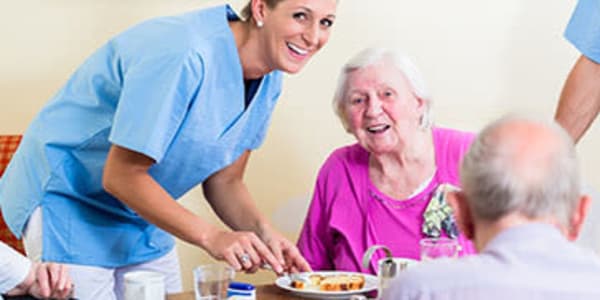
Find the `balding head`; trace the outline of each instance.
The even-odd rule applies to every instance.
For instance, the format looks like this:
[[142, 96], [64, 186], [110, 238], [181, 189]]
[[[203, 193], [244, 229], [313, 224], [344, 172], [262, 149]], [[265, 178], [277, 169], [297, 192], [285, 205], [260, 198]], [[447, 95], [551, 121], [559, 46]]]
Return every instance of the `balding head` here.
[[487, 221], [494, 221], [511, 214], [517, 214], [532, 219], [550, 219], [566, 227], [569, 225], [570, 218], [579, 200], [579, 175], [573, 142], [565, 131], [555, 123], [545, 122], [519, 117], [505, 117], [489, 125], [481, 132], [464, 159], [461, 170], [461, 184], [474, 218]]

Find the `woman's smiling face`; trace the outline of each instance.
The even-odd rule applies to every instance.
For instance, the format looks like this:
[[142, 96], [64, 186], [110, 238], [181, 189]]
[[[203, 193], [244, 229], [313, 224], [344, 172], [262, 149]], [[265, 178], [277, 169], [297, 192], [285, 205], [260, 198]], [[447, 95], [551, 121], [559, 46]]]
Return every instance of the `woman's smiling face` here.
[[326, 44], [329, 38], [331, 27], [335, 20], [336, 0], [285, 0], [278, 3], [274, 8], [270, 8], [262, 2], [261, 10], [263, 14], [262, 19], [256, 18], [264, 22], [264, 26], [260, 29], [264, 35], [263, 45], [266, 50], [266, 62], [270, 69], [277, 69], [291, 74], [299, 72], [312, 56]]
[[425, 110], [425, 102], [414, 95], [413, 90], [403, 73], [396, 68], [393, 63], [381, 62], [353, 71], [347, 75], [346, 90], [343, 99], [344, 111], [349, 130], [363, 147], [373, 154], [381, 154], [393, 151], [401, 151], [419, 128], [420, 119]]

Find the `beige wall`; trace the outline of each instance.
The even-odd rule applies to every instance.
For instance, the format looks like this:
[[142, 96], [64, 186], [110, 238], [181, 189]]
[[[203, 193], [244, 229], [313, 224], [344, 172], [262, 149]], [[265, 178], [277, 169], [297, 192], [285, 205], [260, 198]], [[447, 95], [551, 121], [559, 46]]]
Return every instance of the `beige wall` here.
[[[507, 111], [518, 110], [550, 117], [553, 112], [563, 81], [578, 53], [561, 37], [575, 1], [541, 0], [469, 1], [345, 0], [339, 5], [338, 18], [330, 43], [300, 74], [286, 78], [285, 89], [275, 113], [268, 137], [263, 147], [253, 155], [246, 178], [259, 206], [290, 238], [295, 239], [307, 205], [317, 170], [324, 159], [333, 148], [353, 140], [345, 134], [331, 110], [330, 101], [339, 67], [351, 55], [365, 46], [382, 45], [401, 47], [413, 56], [423, 72], [434, 95], [437, 124], [476, 131], [488, 121]], [[22, 0], [6, 2], [0, 12], [0, 37], [0, 133], [22, 133], [34, 115], [85, 58], [108, 38], [129, 26], [148, 17], [170, 14], [222, 2], [193, 0]], [[579, 146], [584, 172], [589, 182], [596, 186], [600, 184], [597, 168], [600, 164], [599, 149], [598, 126], [594, 126]], [[190, 289], [191, 268], [208, 259], [202, 251], [179, 243], [186, 289]], [[186, 195], [183, 202], [199, 214], [217, 222], [202, 198], [201, 192], [198, 188]], [[272, 278], [262, 273], [259, 277], [242, 277], [245, 281], [264, 282]]]

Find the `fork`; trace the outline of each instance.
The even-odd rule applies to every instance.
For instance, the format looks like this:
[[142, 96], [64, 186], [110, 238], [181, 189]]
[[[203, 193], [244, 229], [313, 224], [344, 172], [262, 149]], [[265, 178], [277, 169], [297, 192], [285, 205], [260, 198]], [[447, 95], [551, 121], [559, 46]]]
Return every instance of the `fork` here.
[[[282, 276], [290, 279], [290, 281], [301, 281], [305, 283], [309, 283], [311, 281], [307, 278], [309, 277], [305, 274], [297, 273], [290, 273], [286, 270], [282, 271]], [[269, 270], [273, 271], [272, 265], [265, 263], [261, 266], [262, 269]]]

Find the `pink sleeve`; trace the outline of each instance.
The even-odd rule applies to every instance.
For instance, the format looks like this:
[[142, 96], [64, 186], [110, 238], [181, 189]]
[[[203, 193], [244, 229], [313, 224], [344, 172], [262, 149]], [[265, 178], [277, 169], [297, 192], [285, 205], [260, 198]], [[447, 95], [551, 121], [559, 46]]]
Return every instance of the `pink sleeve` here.
[[306, 218], [298, 240], [297, 245], [301, 253], [310, 265], [313, 270], [329, 270], [333, 269], [333, 265], [329, 251], [332, 247], [329, 227], [330, 221], [328, 215], [328, 207], [327, 202], [329, 197], [326, 196], [327, 177], [332, 173], [327, 170], [331, 169], [330, 164], [331, 159], [328, 160], [321, 169], [316, 183], [312, 200], [308, 210]]
[[[459, 174], [460, 166], [463, 158], [467, 153], [476, 136], [474, 133], [444, 128], [435, 128], [434, 133], [436, 137], [436, 153], [438, 166], [441, 168], [440, 172], [444, 173], [445, 180], [459, 187], [460, 187], [460, 178]], [[458, 240], [462, 248], [461, 252], [458, 254], [461, 256], [475, 254], [476, 250], [472, 242], [461, 233], [458, 238]]]
[[444, 128], [434, 128], [434, 133], [436, 141], [436, 162], [440, 170], [452, 184], [459, 185], [459, 170], [462, 159], [466, 154], [475, 138], [475, 134], [474, 133]]

